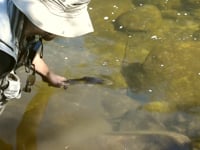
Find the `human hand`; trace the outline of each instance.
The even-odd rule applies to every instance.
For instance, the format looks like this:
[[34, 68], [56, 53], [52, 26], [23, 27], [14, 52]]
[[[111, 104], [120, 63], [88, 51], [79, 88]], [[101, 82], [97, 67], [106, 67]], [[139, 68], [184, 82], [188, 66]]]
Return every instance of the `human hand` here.
[[53, 86], [54, 87], [67, 89], [68, 85], [66, 82], [67, 80], [65, 77], [58, 75], [52, 72], [49, 72], [47, 75], [42, 77], [43, 81], [48, 83], [49, 86]]

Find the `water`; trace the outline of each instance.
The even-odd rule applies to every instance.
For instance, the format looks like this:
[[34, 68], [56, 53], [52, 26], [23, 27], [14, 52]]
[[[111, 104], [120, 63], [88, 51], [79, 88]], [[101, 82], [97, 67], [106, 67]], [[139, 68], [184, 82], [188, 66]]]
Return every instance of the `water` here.
[[[112, 83], [107, 85], [90, 85], [80, 84], [70, 86], [67, 90], [61, 89], [54, 89], [41, 82], [40, 76], [37, 77], [37, 81], [30, 94], [24, 93], [21, 100], [14, 101], [8, 104], [6, 110], [1, 117], [0, 132], [0, 149], [33, 150], [76, 149], [85, 149], [81, 146], [90, 145], [90, 138], [112, 132], [123, 132], [130, 133], [152, 131], [156, 133], [165, 132], [172, 132], [181, 134], [189, 137], [192, 141], [194, 149], [199, 149], [200, 128], [199, 107], [200, 73], [199, 56], [200, 58], [199, 43], [199, 1], [186, 0], [160, 1], [122, 0], [112, 0], [102, 1], [92, 0], [89, 8], [89, 12], [93, 21], [95, 32], [85, 36], [72, 39], [65, 39], [59, 38], [46, 44], [44, 58], [52, 70], [69, 78], [79, 78], [85, 76], [94, 76], [106, 79]], [[22, 67], [19, 71], [23, 84], [26, 76]], [[101, 141], [97, 147], [102, 145]]]

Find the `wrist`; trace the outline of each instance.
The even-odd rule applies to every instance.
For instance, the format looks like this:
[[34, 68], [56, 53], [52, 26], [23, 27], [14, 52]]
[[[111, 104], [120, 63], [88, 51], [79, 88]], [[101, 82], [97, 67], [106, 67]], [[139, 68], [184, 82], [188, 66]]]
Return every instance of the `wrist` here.
[[50, 71], [46, 72], [37, 72], [41, 77], [43, 81], [48, 82], [50, 77], [51, 73]]

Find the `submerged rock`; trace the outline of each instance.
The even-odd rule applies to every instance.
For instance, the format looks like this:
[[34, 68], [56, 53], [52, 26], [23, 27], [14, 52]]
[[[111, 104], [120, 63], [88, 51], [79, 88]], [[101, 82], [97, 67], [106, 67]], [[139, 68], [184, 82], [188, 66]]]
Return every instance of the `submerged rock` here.
[[142, 7], [138, 7], [130, 11], [124, 13], [118, 17], [116, 21], [115, 26], [117, 30], [122, 30], [128, 32], [145, 32], [152, 31], [158, 28], [159, 27], [162, 20], [162, 18], [160, 12], [157, 7], [156, 7], [152, 5], [146, 5]]
[[200, 6], [200, 1], [198, 0], [182, 0], [183, 5], [186, 9], [190, 9], [199, 8]]
[[[133, 83], [128, 83], [131, 89], [136, 89], [141, 92], [146, 92], [151, 88], [151, 97], [149, 97], [151, 101], [149, 104], [145, 105], [145, 109], [153, 111], [166, 112], [180, 110], [188, 110], [194, 107], [200, 106], [200, 100], [199, 102], [200, 94], [200, 78], [199, 63], [196, 63], [200, 56], [199, 48], [200, 44], [196, 42], [180, 42], [169, 45], [162, 42], [159, 47], [158, 43], [154, 48], [149, 54], [145, 60], [140, 66], [139, 72], [135, 70], [139, 70], [131, 63], [127, 68], [133, 71], [128, 73], [125, 77], [127, 81], [132, 81], [128, 79], [134, 79]], [[123, 69], [125, 71], [128, 69]]]
[[179, 9], [181, 6], [181, 0], [172, 0], [174, 1], [166, 0], [133, 0], [133, 2], [136, 6], [140, 5], [139, 6], [146, 4], [151, 4], [156, 6], [160, 9], [171, 9], [171, 8], [175, 9]]
[[192, 150], [191, 142], [189, 138], [186, 136], [179, 134], [171, 132], [165, 132], [159, 131], [161, 132], [145, 131], [136, 131], [138, 132], [128, 133], [113, 133], [100, 136], [91, 138], [85, 140], [80, 142], [78, 146], [69, 145], [68, 149], [79, 150], [86, 150], [90, 149], [95, 150], [120, 150], [124, 149], [137, 150]]
[[136, 110], [132, 110], [134, 109], [130, 110], [120, 118], [119, 126], [118, 131], [126, 131], [126, 132], [142, 130], [148, 130], [153, 131], [164, 130], [166, 129], [165, 126], [162, 121], [158, 118], [156, 113], [150, 113], [146, 111]]

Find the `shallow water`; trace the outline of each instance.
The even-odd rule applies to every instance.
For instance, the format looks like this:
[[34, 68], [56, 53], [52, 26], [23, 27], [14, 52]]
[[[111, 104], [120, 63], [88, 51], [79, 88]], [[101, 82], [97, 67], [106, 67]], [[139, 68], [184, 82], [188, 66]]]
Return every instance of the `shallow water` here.
[[[21, 100], [14, 101], [8, 104], [6, 110], [1, 117], [0, 132], [0, 149], [33, 150], [78, 149], [83, 145], [90, 145], [90, 138], [112, 132], [123, 132], [130, 133], [138, 131], [173, 132], [182, 134], [188, 136], [193, 142], [194, 149], [200, 148], [199, 140], [200, 136], [199, 98], [200, 82], [200, 67], [199, 58], [200, 54], [199, 31], [200, 8], [199, 1], [186, 0], [164, 1], [158, 1], [150, 0], [146, 1], [134, 0], [107, 0], [106, 3], [102, 1], [92, 0], [89, 9], [94, 26], [95, 32], [83, 37], [71, 39], [63, 39], [59, 38], [45, 45], [44, 58], [52, 69], [56, 72], [71, 78], [77, 78], [85, 76], [93, 76], [105, 79], [110, 84], [98, 85], [94, 85], [78, 84], [70, 86], [67, 90], [61, 89], [54, 89], [42, 83], [40, 77], [37, 77], [37, 81], [30, 94], [24, 93]], [[19, 71], [23, 84], [26, 76], [22, 67]]]

